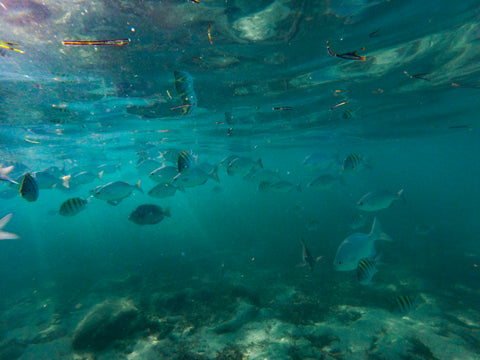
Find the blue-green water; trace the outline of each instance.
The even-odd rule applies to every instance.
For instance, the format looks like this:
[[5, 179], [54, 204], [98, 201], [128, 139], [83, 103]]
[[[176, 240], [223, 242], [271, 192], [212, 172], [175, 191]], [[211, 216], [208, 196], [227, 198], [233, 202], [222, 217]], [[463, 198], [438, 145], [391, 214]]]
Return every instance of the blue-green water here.
[[[0, 56], [0, 168], [14, 165], [8, 176], [20, 183], [23, 175], [58, 166], [54, 184], [41, 186], [38, 199], [32, 203], [21, 197], [17, 186], [0, 181], [1, 217], [14, 214], [3, 229], [21, 238], [0, 241], [0, 359], [395, 359], [477, 359], [480, 352], [480, 213], [478, 99], [480, 92], [478, 61], [480, 3], [476, 1], [288, 1], [207, 0], [193, 1], [64, 1], [4, 0], [0, 2], [0, 42]], [[333, 262], [341, 241], [356, 232], [369, 233], [375, 216], [393, 242], [378, 241], [375, 246], [380, 254], [371, 285], [359, 284], [356, 271], [334, 271]], [[206, 174], [217, 171], [218, 182], [210, 175], [205, 183], [177, 190], [175, 195], [161, 199], [147, 195], [155, 185], [141, 161], [176, 167], [179, 152], [190, 149], [199, 159], [192, 167]], [[77, 345], [83, 318], [112, 306], [134, 307], [128, 318], [110, 319], [114, 325]], [[143, 192], [135, 190], [115, 206], [93, 196], [90, 190], [114, 181], [125, 181], [132, 185], [140, 181]], [[381, 189], [394, 193], [404, 188], [404, 199], [394, 200], [391, 206], [374, 212], [361, 212], [355, 205], [364, 194]], [[172, 214], [155, 225], [137, 225], [128, 216], [142, 204], [155, 204]], [[174, 71], [185, 71], [191, 76], [196, 97], [194, 107], [183, 106], [175, 87]], [[128, 46], [62, 46], [64, 40], [128, 39]], [[58, 214], [62, 202], [75, 196], [89, 200], [84, 210], [69, 218]], [[316, 261], [313, 271], [302, 265], [302, 237]], [[409, 296], [415, 302], [409, 312], [400, 313], [395, 304], [397, 296]], [[359, 156], [359, 166], [352, 171], [342, 169], [344, 160], [351, 153]], [[83, 184], [75, 183], [75, 174], [88, 170], [94, 177]], [[96, 168], [104, 163], [113, 166], [112, 173]], [[351, 60], [345, 52], [363, 57]]]

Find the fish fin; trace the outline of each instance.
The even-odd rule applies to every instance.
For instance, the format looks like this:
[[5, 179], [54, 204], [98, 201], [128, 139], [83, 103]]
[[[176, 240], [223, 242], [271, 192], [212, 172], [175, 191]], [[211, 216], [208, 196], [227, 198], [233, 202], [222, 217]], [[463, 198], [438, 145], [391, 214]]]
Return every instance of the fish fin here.
[[297, 264], [296, 267], [303, 267], [307, 266], [307, 265], [306, 261], [305, 263]]
[[260, 159], [259, 157], [258, 161], [257, 161], [261, 169], [262, 168], [263, 170], [264, 167], [262, 161], [261, 157]]
[[111, 205], [116, 206], [123, 200], [121, 199], [119, 200], [110, 200], [106, 202]]
[[13, 170], [14, 166], [12, 165], [4, 168], [2, 168], [0, 166], [0, 174], [6, 176]]
[[393, 240], [390, 236], [383, 232], [381, 225], [377, 218], [375, 217], [373, 222], [372, 227], [370, 234], [374, 238], [374, 242], [376, 240], [393, 241]]
[[6, 240], [15, 239], [19, 239], [19, 236], [15, 234], [7, 232], [1, 231], [0, 232], [0, 240]]
[[167, 217], [171, 217], [171, 215], [170, 208], [165, 208], [163, 212], [163, 215]]
[[404, 189], [400, 189], [397, 194], [399, 199], [402, 199], [403, 203], [406, 204], [406, 200], [404, 194]]
[[0, 230], [3, 229], [4, 226], [9, 222], [13, 215], [11, 212], [10, 214], [8, 214], [1, 219], [0, 220]]
[[316, 262], [320, 261], [323, 257], [324, 256], [318, 256], [315, 260]]
[[141, 187], [141, 178], [135, 185], [136, 188], [143, 194], [144, 194], [144, 192], [142, 188]]
[[69, 181], [71, 178], [71, 174], [69, 175], [65, 175], [67, 176], [62, 177], [63, 182], [62, 183], [65, 188], [69, 188], [70, 186]]
[[100, 171], [102, 172], [99, 172], [98, 176], [100, 180], [103, 180], [104, 170]]
[[218, 166], [216, 166], [212, 172], [208, 174], [210, 178], [211, 178], [218, 183], [220, 183], [220, 182], [217, 171], [218, 171]]

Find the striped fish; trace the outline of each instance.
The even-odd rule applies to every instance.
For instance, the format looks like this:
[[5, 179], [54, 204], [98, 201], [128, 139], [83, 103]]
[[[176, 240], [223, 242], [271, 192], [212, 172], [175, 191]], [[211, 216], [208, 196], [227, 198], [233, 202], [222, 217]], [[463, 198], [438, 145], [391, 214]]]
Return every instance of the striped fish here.
[[76, 198], [71, 198], [63, 202], [60, 208], [59, 213], [60, 215], [65, 216], [73, 216], [84, 210], [88, 202], [84, 199], [79, 197], [74, 197]]
[[175, 83], [174, 82], [175, 89], [180, 99], [182, 110], [182, 114], [186, 115], [190, 114], [197, 105], [197, 100], [196, 95], [194, 91], [193, 84], [193, 79], [189, 73], [182, 71], [174, 71]]
[[197, 158], [197, 157], [193, 152], [192, 150], [187, 150], [180, 152], [177, 162], [178, 170], [180, 172], [187, 169], [192, 167], [196, 164]]
[[343, 170], [346, 171], [352, 171], [356, 169], [357, 169], [361, 162], [362, 161], [360, 156], [359, 155], [355, 153], [350, 153], [343, 161]]
[[30, 202], [36, 201], [38, 198], [39, 193], [39, 189], [37, 184], [35, 180], [29, 173], [25, 173], [25, 174], [21, 183], [20, 192], [21, 196], [25, 199]]
[[412, 296], [406, 295], [401, 295], [395, 298], [395, 302], [396, 310], [401, 313], [404, 314], [409, 312], [415, 309], [417, 304], [417, 303], [416, 299]]
[[376, 267], [376, 260], [374, 259], [369, 258], [365, 258], [361, 260], [360, 261], [357, 267], [357, 278], [360, 284], [365, 285], [366, 285], [370, 284], [373, 277], [378, 271]]

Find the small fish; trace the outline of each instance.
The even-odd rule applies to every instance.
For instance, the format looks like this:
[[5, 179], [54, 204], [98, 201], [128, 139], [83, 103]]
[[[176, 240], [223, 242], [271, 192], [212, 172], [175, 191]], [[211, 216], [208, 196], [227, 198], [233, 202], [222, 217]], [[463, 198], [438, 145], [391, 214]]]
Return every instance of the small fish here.
[[408, 295], [400, 295], [395, 298], [395, 310], [400, 313], [404, 314], [409, 312], [415, 309], [416, 308], [418, 303], [416, 297], [415, 297]]
[[362, 161], [360, 156], [359, 155], [355, 153], [350, 153], [343, 161], [343, 165], [342, 169], [345, 171], [352, 171], [356, 169], [357, 169], [361, 162]]
[[89, 191], [96, 198], [103, 200], [112, 205], [117, 205], [124, 199], [130, 196], [133, 190], [138, 190], [143, 193], [140, 185], [140, 181], [134, 185], [130, 185], [129, 183], [122, 181], [114, 181], [116, 182], [111, 182], [105, 185], [101, 185]]
[[255, 161], [249, 158], [243, 157], [236, 157], [227, 165], [227, 174], [231, 176], [238, 175], [244, 176], [254, 169], [264, 168], [263, 167], [262, 161], [263, 160], [259, 159]]
[[156, 224], [163, 220], [165, 216], [166, 218], [171, 216], [169, 209], [164, 210], [160, 207], [156, 205], [147, 204], [141, 205], [136, 208], [129, 216], [129, 220], [139, 225], [151, 225]]
[[337, 177], [330, 174], [323, 174], [318, 177], [309, 183], [307, 185], [308, 188], [312, 188], [318, 190], [323, 190], [323, 191], [332, 189], [332, 187], [340, 182], [340, 178]]
[[368, 217], [363, 213], [355, 213], [351, 218], [349, 225], [349, 227], [353, 229], [354, 230], [356, 230], [364, 226], [366, 223]]
[[316, 263], [323, 257], [321, 256], [314, 258], [309, 250], [306, 245], [303, 239], [301, 239], [302, 249], [302, 259], [304, 263], [303, 265], [308, 265], [311, 271], [313, 271]]
[[178, 187], [170, 183], [159, 183], [148, 192], [148, 195], [155, 198], [159, 198], [162, 199], [168, 197], [174, 196], [177, 190], [181, 190]]
[[1, 220], [0, 218], [0, 240], [4, 240], [17, 239], [19, 238], [19, 236], [15, 234], [3, 231], [3, 229], [10, 220], [12, 218], [12, 214], [10, 213], [2, 218]]
[[277, 181], [272, 183], [267, 181], [262, 181], [259, 185], [258, 189], [263, 192], [264, 192], [287, 193], [292, 192], [295, 190], [300, 192], [301, 190], [300, 185], [295, 185], [287, 181], [283, 180], [282, 180]]
[[177, 165], [178, 169], [178, 172], [182, 172], [183, 170], [188, 169], [196, 165], [197, 160], [198, 156], [194, 154], [192, 150], [185, 150], [180, 153], [178, 157]]
[[372, 259], [367, 257], [367, 258], [362, 259], [358, 264], [357, 269], [357, 278], [360, 284], [365, 285], [366, 285], [370, 284], [373, 277], [378, 271], [376, 267], [376, 265], [377, 259]]
[[74, 185], [84, 185], [92, 182], [96, 179], [96, 175], [93, 173], [89, 171], [83, 171], [71, 176], [69, 182]]
[[177, 108], [182, 108], [182, 114], [185, 115], [191, 114], [194, 109], [197, 105], [197, 98], [193, 86], [193, 79], [189, 73], [182, 71], [174, 71], [175, 82], [174, 85], [176, 91], [180, 99], [182, 105]]
[[381, 226], [378, 219], [374, 218], [371, 231], [369, 234], [360, 233], [356, 233], [349, 236], [341, 243], [337, 251], [334, 261], [334, 268], [338, 271], [349, 271], [356, 270], [360, 261], [365, 258], [374, 258], [377, 254], [374, 244], [376, 240], [393, 241], [390, 237], [382, 231]]
[[173, 166], [163, 166], [157, 169], [156, 169], [150, 173], [149, 178], [154, 181], [160, 183], [169, 183], [173, 182], [174, 179], [179, 173], [177, 168]]
[[67, 217], [76, 215], [80, 212], [85, 209], [88, 202], [88, 201], [84, 199], [79, 197], [74, 197], [76, 198], [71, 198], [63, 202], [60, 207], [59, 214]]
[[357, 203], [357, 207], [359, 210], [366, 211], [370, 212], [377, 211], [388, 208], [392, 203], [395, 200], [403, 199], [404, 203], [405, 201], [403, 194], [404, 190], [403, 188], [396, 193], [384, 190], [379, 190], [371, 192], [363, 196]]
[[23, 198], [30, 202], [33, 202], [37, 200], [39, 195], [39, 189], [37, 184], [34, 178], [28, 173], [26, 173], [23, 178], [20, 188], [20, 193]]

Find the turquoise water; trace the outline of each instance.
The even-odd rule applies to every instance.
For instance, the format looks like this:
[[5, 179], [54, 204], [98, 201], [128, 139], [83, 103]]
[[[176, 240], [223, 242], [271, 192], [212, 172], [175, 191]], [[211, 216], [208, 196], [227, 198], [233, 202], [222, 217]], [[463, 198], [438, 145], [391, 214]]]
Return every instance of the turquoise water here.
[[[479, 2], [397, 1], [244, 1], [63, 1], [0, 1], [0, 41], [16, 43], [0, 49], [0, 168], [13, 167], [8, 174], [14, 181], [56, 165], [55, 182], [41, 185], [37, 201], [29, 202], [19, 194], [19, 186], [0, 181], [1, 217], [14, 214], [3, 230], [21, 237], [0, 241], [0, 359], [13, 359], [477, 359], [480, 352], [480, 247], [478, 98], [480, 91], [478, 63]], [[333, 261], [341, 241], [356, 232], [369, 233], [375, 216], [394, 242], [376, 241], [378, 271], [369, 285], [358, 283], [356, 271], [335, 271]], [[190, 150], [199, 158], [182, 175], [200, 170], [207, 182], [178, 188], [173, 196], [158, 199], [147, 194], [157, 183], [147, 175], [158, 166], [143, 167], [142, 160], [176, 168], [180, 151]], [[405, 197], [371, 213], [356, 209], [357, 201], [370, 191], [385, 190], [394, 194], [403, 188]], [[92, 195], [92, 189], [116, 181], [141, 184], [115, 206]], [[154, 204], [171, 212], [157, 224], [141, 226], [129, 220], [130, 213], [143, 204]], [[63, 202], [76, 196], [89, 201], [83, 210], [69, 218], [58, 214]], [[108, 40], [129, 39], [127, 46], [63, 45], [63, 40]], [[100, 313], [106, 317], [91, 328], [107, 328], [78, 341], [88, 317]], [[180, 101], [185, 84], [175, 85], [174, 70], [188, 73], [187, 98], [193, 85], [195, 101]], [[302, 265], [302, 238], [315, 260], [313, 271]], [[414, 305], [406, 312], [400, 312], [395, 299], [408, 295]], [[344, 159], [354, 153], [360, 160], [354, 170], [343, 170]], [[73, 179], [85, 170], [93, 176], [81, 184]], [[122, 317], [107, 310], [122, 308], [128, 314]]]

